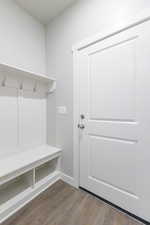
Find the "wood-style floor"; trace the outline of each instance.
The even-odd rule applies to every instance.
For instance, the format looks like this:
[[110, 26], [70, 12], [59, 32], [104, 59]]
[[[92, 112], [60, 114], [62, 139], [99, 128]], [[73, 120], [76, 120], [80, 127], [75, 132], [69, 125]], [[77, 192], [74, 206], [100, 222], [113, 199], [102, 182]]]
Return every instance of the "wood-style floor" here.
[[56, 183], [34, 200], [30, 203], [22, 210], [20, 211], [12, 221], [6, 224], [13, 225], [143, 225], [139, 222], [125, 214], [110, 206], [88, 193], [84, 191], [75, 189], [62, 181], [59, 181]]

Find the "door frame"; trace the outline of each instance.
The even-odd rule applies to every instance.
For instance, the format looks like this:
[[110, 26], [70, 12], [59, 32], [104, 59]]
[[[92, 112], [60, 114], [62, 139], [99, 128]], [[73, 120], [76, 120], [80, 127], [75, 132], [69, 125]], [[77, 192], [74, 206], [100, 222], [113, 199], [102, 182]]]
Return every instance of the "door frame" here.
[[73, 96], [74, 94], [73, 101], [73, 108], [74, 106], [73, 113], [73, 170], [74, 186], [78, 188], [80, 185], [80, 153], [79, 134], [79, 130], [77, 126], [79, 122], [79, 112], [80, 114], [79, 103], [80, 94], [79, 91], [79, 84], [78, 61], [78, 56], [81, 50], [107, 38], [108, 38], [135, 26], [143, 23], [150, 20], [150, 9], [146, 9], [141, 13], [133, 18], [132, 18], [123, 25], [116, 29], [109, 29], [102, 32], [104, 33], [100, 33], [84, 40], [76, 44], [72, 47], [73, 57]]

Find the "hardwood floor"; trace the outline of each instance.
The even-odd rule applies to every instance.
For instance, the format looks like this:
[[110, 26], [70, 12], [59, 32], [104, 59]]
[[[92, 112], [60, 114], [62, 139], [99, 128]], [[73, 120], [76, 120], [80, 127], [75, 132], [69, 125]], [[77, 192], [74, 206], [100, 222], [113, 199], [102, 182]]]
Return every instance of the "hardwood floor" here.
[[91, 195], [82, 190], [78, 190], [70, 186], [62, 181], [59, 181], [51, 187], [26, 206], [23, 210], [16, 214], [15, 218], [10, 221], [12, 222], [7, 222], [8, 225], [142, 225], [142, 223], [135, 220], [127, 215], [108, 205], [102, 201]]

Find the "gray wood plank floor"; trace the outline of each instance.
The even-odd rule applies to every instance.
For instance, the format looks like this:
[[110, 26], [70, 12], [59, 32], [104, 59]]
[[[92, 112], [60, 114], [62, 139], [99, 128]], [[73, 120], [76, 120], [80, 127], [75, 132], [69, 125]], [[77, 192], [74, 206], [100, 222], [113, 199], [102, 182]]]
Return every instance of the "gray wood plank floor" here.
[[4, 224], [11, 225], [142, 225], [142, 223], [137, 221], [129, 216], [108, 205], [90, 194], [84, 191], [75, 189], [62, 181], [59, 181], [56, 183], [43, 193], [30, 203], [23, 209], [15, 215], [15, 218]]

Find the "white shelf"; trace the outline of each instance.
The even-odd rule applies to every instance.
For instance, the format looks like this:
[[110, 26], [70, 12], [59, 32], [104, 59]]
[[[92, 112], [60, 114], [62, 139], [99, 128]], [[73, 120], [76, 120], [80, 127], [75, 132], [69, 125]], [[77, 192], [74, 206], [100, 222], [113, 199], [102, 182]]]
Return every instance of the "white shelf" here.
[[45, 75], [38, 74], [28, 71], [18, 68], [5, 64], [0, 63], [0, 73], [2, 73], [8, 75], [18, 75], [20, 76], [29, 78], [38, 80], [46, 83], [50, 83], [55, 81], [56, 80], [52, 78]]
[[0, 185], [24, 173], [43, 164], [44, 163], [49, 161], [60, 156], [61, 154], [61, 150], [57, 148], [46, 145], [45, 146], [41, 146], [37, 148], [20, 152], [13, 155], [11, 155], [11, 157], [4, 158], [3, 160], [0, 160]]
[[23, 151], [18, 153], [11, 154], [9, 157], [1, 159], [0, 162], [0, 223], [3, 222], [20, 209], [25, 205], [55, 182], [60, 179], [61, 175], [60, 170], [59, 172], [60, 166], [61, 149], [47, 145], [46, 145], [35, 148]]
[[54, 159], [43, 164], [39, 166], [35, 169], [35, 184], [36, 184], [42, 180], [46, 177], [50, 175], [48, 174], [52, 174], [53, 172], [58, 170], [57, 166], [58, 167], [57, 159], [58, 160], [56, 157], [55, 159]]
[[56, 171], [54, 172], [36, 184], [37, 185], [33, 188], [25, 183], [25, 185], [22, 184], [24, 183], [16, 183], [17, 187], [18, 186], [17, 190], [19, 191], [16, 191], [15, 186], [15, 184], [12, 186], [10, 186], [10, 190], [11, 192], [13, 187], [14, 187], [14, 192], [18, 192], [15, 196], [15, 193], [14, 196], [10, 199], [8, 199], [8, 201], [3, 202], [0, 207], [0, 224], [2, 223], [16, 212], [26, 205], [29, 202], [54, 183], [60, 179], [60, 175], [61, 176], [59, 171]]
[[[16, 178], [12, 181], [7, 182], [7, 183], [0, 186], [0, 213], [3, 209], [4, 211], [4, 207], [3, 206], [12, 199], [13, 199], [15, 195], [16, 196], [17, 196], [19, 192], [20, 193], [25, 192], [23, 191], [27, 189], [31, 186], [27, 178], [26, 174], [24, 175], [22, 175]], [[29, 172], [28, 173], [29, 175]]]

